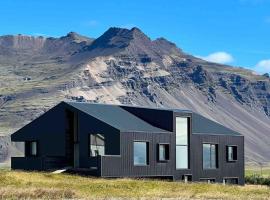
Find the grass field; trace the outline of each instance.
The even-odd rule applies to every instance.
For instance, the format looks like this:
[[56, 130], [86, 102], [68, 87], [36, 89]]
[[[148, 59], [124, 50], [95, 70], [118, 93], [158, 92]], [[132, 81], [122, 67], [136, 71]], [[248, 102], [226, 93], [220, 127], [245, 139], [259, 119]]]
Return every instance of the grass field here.
[[255, 186], [247, 185], [243, 187], [241, 186], [224, 186], [220, 184], [208, 184], [198, 183], [186, 184], [178, 182], [174, 182], [154, 180], [117, 179], [108, 179], [85, 177], [73, 175], [44, 173], [26, 172], [4, 170], [0, 170], [0, 199], [15, 199], [19, 198], [28, 199], [48, 199], [71, 198], [94, 199], [99, 198], [103, 199], [114, 198], [126, 198], [124, 199], [135, 198], [155, 199], [164, 198], [191, 199], [270, 199], [270, 188], [265, 186]]

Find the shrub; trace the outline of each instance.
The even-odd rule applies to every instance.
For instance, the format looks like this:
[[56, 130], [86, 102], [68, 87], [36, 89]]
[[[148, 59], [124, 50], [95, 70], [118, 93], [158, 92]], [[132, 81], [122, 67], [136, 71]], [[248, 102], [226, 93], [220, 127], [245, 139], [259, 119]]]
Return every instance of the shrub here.
[[245, 182], [248, 184], [261, 185], [265, 185], [270, 186], [270, 177], [263, 177], [257, 174], [253, 174], [253, 175], [246, 176], [245, 178]]

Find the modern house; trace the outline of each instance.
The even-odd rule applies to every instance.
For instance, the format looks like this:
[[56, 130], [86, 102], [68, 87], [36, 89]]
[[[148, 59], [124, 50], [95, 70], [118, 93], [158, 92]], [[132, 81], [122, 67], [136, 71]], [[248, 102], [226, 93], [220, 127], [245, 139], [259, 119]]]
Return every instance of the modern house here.
[[113, 105], [69, 102], [62, 102], [16, 132], [11, 136], [12, 142], [25, 142], [25, 157], [12, 157], [11, 164], [12, 169], [33, 170], [51, 170], [65, 168], [86, 172], [91, 175], [103, 177], [147, 177], [170, 178], [174, 180], [197, 181], [244, 184], [244, 137], [240, 134], [200, 115], [191, 111], [175, 109], [158, 109], [120, 105]]

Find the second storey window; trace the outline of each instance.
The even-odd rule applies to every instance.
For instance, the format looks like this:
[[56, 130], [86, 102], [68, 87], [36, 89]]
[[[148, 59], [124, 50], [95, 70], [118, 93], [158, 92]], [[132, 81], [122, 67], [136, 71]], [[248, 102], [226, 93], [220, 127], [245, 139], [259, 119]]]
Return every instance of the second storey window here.
[[228, 146], [226, 147], [227, 161], [229, 162], [233, 162], [237, 160], [237, 146]]
[[141, 166], [148, 165], [149, 163], [149, 144], [150, 143], [141, 141], [137, 141], [135, 142], [134, 143], [134, 165]]
[[176, 169], [187, 169], [189, 164], [188, 141], [189, 139], [189, 118], [187, 117], [176, 117]]
[[216, 144], [203, 144], [203, 169], [214, 169], [218, 168], [218, 145]]
[[101, 155], [105, 155], [105, 140], [104, 135], [100, 134], [91, 134], [89, 138], [90, 139], [89, 144], [90, 142], [90, 156], [93, 157]]

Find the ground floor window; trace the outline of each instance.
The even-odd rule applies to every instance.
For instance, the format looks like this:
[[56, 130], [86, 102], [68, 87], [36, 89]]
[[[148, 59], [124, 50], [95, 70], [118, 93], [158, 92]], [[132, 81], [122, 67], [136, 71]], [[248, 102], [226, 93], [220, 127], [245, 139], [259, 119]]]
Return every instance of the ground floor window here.
[[215, 179], [213, 178], [202, 178], [201, 177], [200, 182], [212, 183], [215, 183]]
[[89, 143], [90, 145], [89, 149], [89, 153], [91, 157], [101, 156], [105, 155], [105, 139], [103, 134], [90, 134], [89, 141], [90, 139]]
[[224, 178], [223, 181], [224, 184], [238, 184], [238, 178]]
[[227, 161], [229, 162], [233, 162], [237, 160], [237, 146], [227, 146], [226, 149]]
[[135, 141], [134, 144], [134, 165], [138, 166], [142, 166], [150, 164], [149, 163], [149, 144], [148, 142], [140, 141]]
[[158, 144], [158, 160], [162, 162], [164, 161], [168, 161], [169, 159], [169, 144]]
[[203, 169], [214, 169], [218, 168], [218, 145], [216, 144], [203, 144]]
[[191, 175], [187, 174], [189, 175], [184, 175], [182, 176], [182, 180], [186, 183], [187, 182], [191, 182], [192, 180], [192, 175]]

